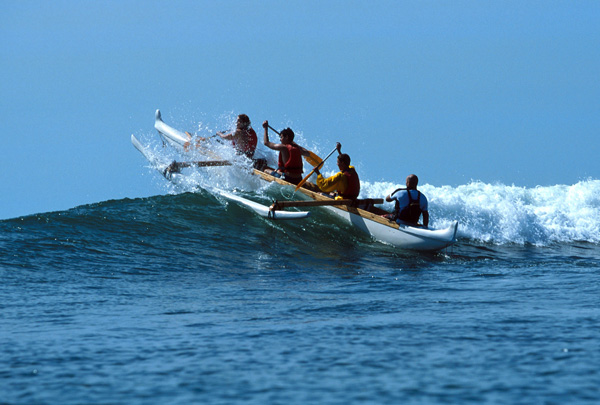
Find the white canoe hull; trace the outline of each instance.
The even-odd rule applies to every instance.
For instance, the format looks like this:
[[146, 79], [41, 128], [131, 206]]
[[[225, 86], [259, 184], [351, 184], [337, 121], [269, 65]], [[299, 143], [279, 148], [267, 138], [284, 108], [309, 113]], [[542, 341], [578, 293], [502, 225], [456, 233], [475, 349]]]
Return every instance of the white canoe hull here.
[[170, 143], [178, 147], [183, 147], [190, 139], [186, 134], [169, 126], [162, 121], [160, 110], [156, 110], [155, 117], [155, 129]]
[[328, 210], [345, 219], [358, 229], [369, 235], [378, 241], [405, 249], [429, 251], [441, 250], [455, 243], [458, 221], [453, 222], [448, 228], [438, 230], [401, 225], [397, 228], [376, 222], [357, 214], [334, 207], [326, 207]]
[[147, 148], [143, 146], [139, 140], [132, 134], [131, 137], [131, 141], [133, 145], [148, 161], [152, 166], [164, 175], [164, 171], [169, 164], [169, 162], [162, 160]]
[[[400, 225], [381, 216], [358, 208], [337, 205], [335, 206], [323, 206], [318, 208], [324, 208], [334, 213], [374, 239], [381, 242], [405, 249], [424, 251], [434, 251], [443, 249], [455, 243], [458, 224], [457, 220], [445, 229], [435, 229]], [[276, 182], [287, 187], [294, 187], [294, 185], [254, 169], [254, 174], [258, 175], [267, 181]], [[302, 188], [298, 190], [308, 199], [330, 201], [329, 198], [315, 192]]]

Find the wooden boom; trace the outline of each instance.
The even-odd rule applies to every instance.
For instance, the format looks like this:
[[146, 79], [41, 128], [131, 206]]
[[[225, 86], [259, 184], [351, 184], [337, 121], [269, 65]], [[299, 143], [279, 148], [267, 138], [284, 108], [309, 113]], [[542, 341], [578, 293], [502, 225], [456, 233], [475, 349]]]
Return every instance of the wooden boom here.
[[318, 200], [286, 201], [276, 201], [270, 206], [270, 210], [281, 210], [287, 207], [303, 207], [326, 206], [338, 206], [342, 205], [347, 206], [359, 206], [365, 204], [379, 204], [383, 203], [383, 199], [359, 199], [355, 200], [349, 199], [330, 199], [328, 200]]
[[221, 160], [219, 161], [204, 161], [190, 162], [193, 164], [200, 167], [211, 166], [228, 166], [233, 164], [229, 161]]

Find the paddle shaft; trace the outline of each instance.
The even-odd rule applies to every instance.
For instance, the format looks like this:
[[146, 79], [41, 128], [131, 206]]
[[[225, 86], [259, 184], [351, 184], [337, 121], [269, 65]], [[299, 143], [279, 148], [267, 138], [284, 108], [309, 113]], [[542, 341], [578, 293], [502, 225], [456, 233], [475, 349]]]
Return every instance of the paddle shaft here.
[[180, 162], [174, 162], [173, 161], [172, 166], [176, 166], [177, 169], [193, 166], [203, 167], [212, 166], [228, 166], [232, 164], [231, 162], [222, 160], [220, 161], [202, 161]]
[[337, 144], [336, 146], [327, 156], [321, 163], [311, 170], [311, 171], [307, 176], [303, 178], [301, 182], [299, 182], [294, 191], [297, 191], [319, 167], [323, 166], [325, 162], [337, 149]]
[[338, 200], [334, 199], [328, 199], [323, 200], [312, 200], [290, 201], [276, 201], [271, 205], [270, 210], [282, 210], [286, 207], [305, 207], [328, 206], [335, 206], [342, 205], [351, 206], [349, 205], [357, 206], [360, 204], [382, 204], [384, 199], [342, 199]]

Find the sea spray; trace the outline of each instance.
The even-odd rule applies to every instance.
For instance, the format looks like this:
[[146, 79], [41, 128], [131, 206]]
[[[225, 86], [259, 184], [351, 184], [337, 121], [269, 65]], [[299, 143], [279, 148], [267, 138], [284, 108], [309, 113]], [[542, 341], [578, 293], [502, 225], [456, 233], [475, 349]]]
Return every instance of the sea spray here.
[[426, 184], [419, 188], [428, 196], [430, 203], [430, 214], [433, 219], [437, 216], [447, 219], [453, 218], [460, 221], [459, 236], [471, 239], [498, 244], [514, 243], [519, 244], [532, 244], [542, 246], [554, 243], [581, 241], [596, 243], [600, 242], [600, 180], [585, 180], [573, 185], [538, 186], [531, 188], [474, 182], [456, 187], [437, 187]]

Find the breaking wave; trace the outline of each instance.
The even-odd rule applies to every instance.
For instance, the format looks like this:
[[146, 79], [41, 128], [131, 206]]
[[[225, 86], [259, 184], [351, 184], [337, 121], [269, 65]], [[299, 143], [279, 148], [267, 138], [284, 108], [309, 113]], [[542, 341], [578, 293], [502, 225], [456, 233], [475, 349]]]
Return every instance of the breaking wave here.
[[[422, 184], [419, 188], [429, 199], [430, 227], [443, 228], [455, 220], [459, 221], [458, 237], [480, 242], [495, 244], [530, 244], [541, 246], [558, 243], [581, 242], [600, 243], [600, 180], [587, 179], [572, 185], [539, 186], [531, 188], [500, 184], [489, 184], [475, 181], [457, 187]], [[210, 191], [216, 188], [233, 189], [256, 194], [260, 197], [271, 198], [265, 191], [274, 188], [250, 174], [250, 162], [237, 160], [237, 168], [216, 168], [186, 169], [176, 185], [164, 182], [167, 192], [174, 193], [192, 191], [202, 188]], [[361, 198], [380, 198], [405, 185], [387, 181], [371, 182], [361, 179]], [[169, 159], [183, 159], [171, 148], [163, 148], [155, 143], [155, 152], [163, 155], [167, 154]], [[228, 159], [235, 160], [231, 148], [217, 145], [218, 153]], [[270, 151], [257, 149], [271, 164], [275, 164], [275, 154]], [[277, 188], [270, 193], [281, 193], [284, 198], [292, 197], [291, 190]], [[393, 207], [391, 203], [384, 203], [383, 208], [391, 211]], [[305, 173], [312, 169], [305, 166]]]

